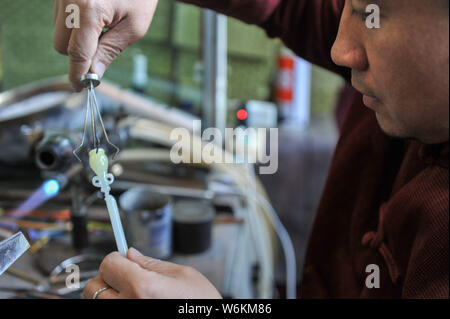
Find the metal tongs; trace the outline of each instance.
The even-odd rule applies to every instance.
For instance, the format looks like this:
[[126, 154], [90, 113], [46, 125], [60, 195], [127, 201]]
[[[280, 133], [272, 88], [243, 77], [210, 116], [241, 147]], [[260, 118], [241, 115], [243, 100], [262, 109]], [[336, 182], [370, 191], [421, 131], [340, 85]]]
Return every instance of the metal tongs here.
[[113, 158], [119, 153], [120, 149], [115, 145], [111, 143], [106, 132], [96, 97], [94, 88], [98, 86], [101, 82], [100, 78], [97, 74], [93, 73], [88, 73], [83, 75], [80, 82], [83, 87], [87, 89], [87, 99], [83, 132], [81, 144], [73, 151], [74, 156], [81, 162], [80, 153], [84, 146], [85, 145], [86, 133], [88, 126], [88, 122], [89, 114], [91, 119], [92, 139], [92, 149], [99, 149], [101, 141], [97, 133], [97, 129], [96, 116], [97, 116], [100, 123], [102, 132], [107, 143], [110, 146], [115, 150]]

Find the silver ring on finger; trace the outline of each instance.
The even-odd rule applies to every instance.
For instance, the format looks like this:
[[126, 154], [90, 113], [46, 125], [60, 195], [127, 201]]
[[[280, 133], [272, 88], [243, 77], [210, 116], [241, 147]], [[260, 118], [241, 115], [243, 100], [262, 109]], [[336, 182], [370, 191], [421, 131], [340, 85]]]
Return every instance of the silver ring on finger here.
[[93, 297], [92, 295], [92, 299], [97, 299], [97, 298], [99, 295], [100, 294], [110, 288], [111, 287], [105, 287], [101, 288], [94, 292]]

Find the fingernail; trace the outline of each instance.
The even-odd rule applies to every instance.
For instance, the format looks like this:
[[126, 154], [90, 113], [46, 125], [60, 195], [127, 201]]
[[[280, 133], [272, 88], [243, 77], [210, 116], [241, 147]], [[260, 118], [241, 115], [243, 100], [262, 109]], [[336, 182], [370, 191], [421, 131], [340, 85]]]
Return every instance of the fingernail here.
[[129, 251], [130, 255], [133, 257], [138, 257], [143, 256], [143, 254], [139, 252], [139, 251], [134, 248], [130, 248]]
[[94, 66], [93, 72], [101, 77], [102, 77], [106, 70], [106, 65], [101, 62], [97, 62]]

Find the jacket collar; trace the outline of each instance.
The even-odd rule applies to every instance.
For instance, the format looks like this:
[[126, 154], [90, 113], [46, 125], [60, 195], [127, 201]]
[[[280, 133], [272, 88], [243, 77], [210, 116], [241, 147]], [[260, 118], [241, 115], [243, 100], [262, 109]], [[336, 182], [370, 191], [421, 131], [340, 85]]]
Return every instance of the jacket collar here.
[[449, 165], [449, 142], [438, 144], [429, 145], [425, 144], [420, 147], [419, 152], [419, 157], [423, 160], [429, 165], [437, 165], [448, 169]]

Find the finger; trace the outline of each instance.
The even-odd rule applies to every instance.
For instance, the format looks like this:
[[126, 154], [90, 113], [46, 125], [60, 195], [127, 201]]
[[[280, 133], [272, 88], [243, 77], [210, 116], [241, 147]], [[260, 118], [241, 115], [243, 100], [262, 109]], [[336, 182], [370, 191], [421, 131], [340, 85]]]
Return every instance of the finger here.
[[59, 12], [60, 0], [54, 0], [54, 11], [53, 22], [55, 26], [56, 23], [56, 19], [57, 15]]
[[96, 53], [93, 59], [92, 71], [102, 77], [109, 66], [119, 55], [123, 51], [132, 44], [142, 38], [145, 34], [146, 29], [138, 30], [132, 26], [129, 18], [125, 18], [114, 26], [110, 26], [109, 30], [100, 37]]
[[[83, 293], [84, 298], [87, 299], [92, 299], [96, 291], [105, 287], [109, 286], [103, 281], [99, 275], [98, 275], [89, 282], [85, 287]], [[100, 293], [99, 293], [96, 299], [115, 299], [120, 298], [120, 297], [119, 293], [112, 288], [110, 288]]]
[[171, 277], [176, 277], [179, 275], [181, 267], [179, 265], [172, 263], [153, 258], [145, 256], [143, 256], [140, 252], [133, 248], [130, 248], [127, 254], [127, 258], [136, 263], [141, 267], [147, 270], [153, 271], [160, 274]]
[[133, 291], [144, 282], [151, 281], [152, 279], [149, 271], [143, 269], [137, 264], [123, 257], [119, 253], [115, 252], [105, 257], [105, 258], [100, 266], [100, 275], [103, 281], [116, 290], [127, 295], [132, 295]]
[[95, 10], [83, 10], [81, 14], [83, 18], [81, 28], [73, 29], [71, 34], [67, 51], [70, 60], [69, 73], [69, 79], [76, 90], [80, 92], [82, 88], [79, 82], [82, 76], [83, 75], [89, 72], [92, 64], [92, 60], [97, 50], [99, 38], [102, 30], [102, 23]]
[[55, 6], [54, 19], [54, 47], [56, 51], [62, 54], [67, 55], [68, 48], [69, 42], [71, 35], [73, 29], [67, 27], [66, 22], [66, 15], [64, 6], [60, 5], [60, 1], [56, 0]]

